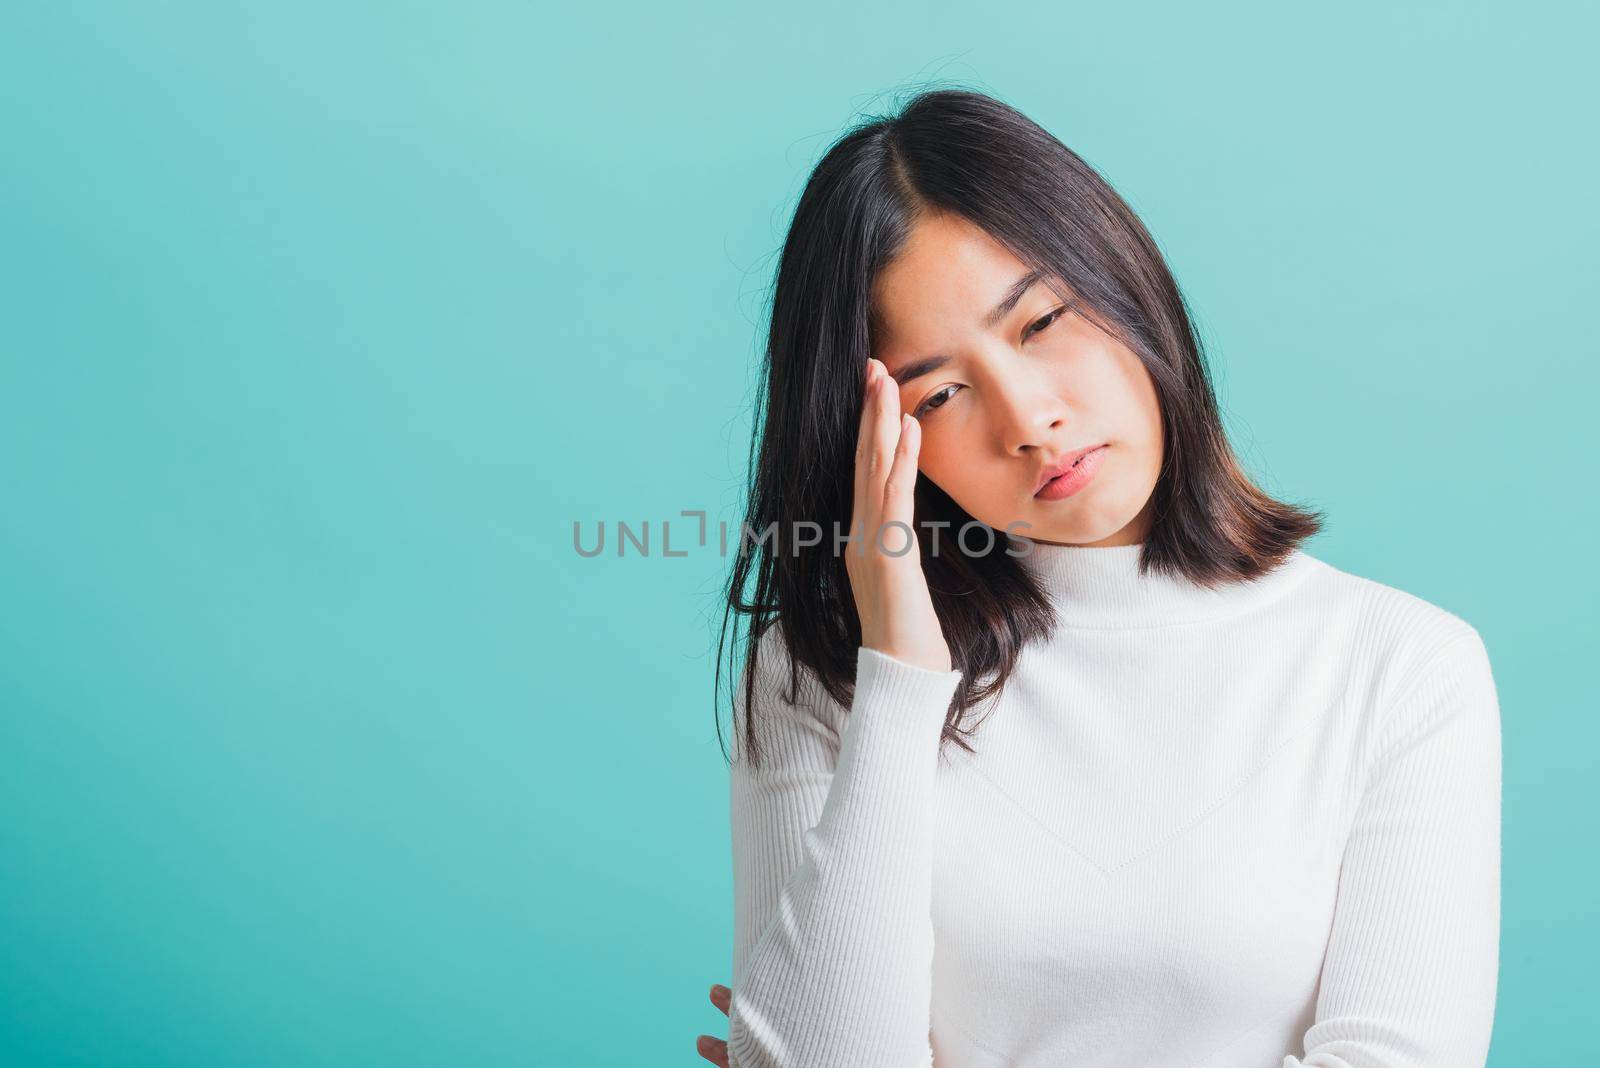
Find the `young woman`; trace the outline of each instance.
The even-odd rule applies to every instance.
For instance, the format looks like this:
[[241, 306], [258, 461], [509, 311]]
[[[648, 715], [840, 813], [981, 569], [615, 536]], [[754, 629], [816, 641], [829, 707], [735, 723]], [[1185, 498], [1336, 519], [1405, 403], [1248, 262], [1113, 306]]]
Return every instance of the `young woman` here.
[[729, 1016], [728, 1042], [700, 1035], [702, 1056], [731, 1066], [1187, 1066], [1257, 1068], [1483, 1065], [1498, 986], [1501, 724], [1488, 658], [1476, 629], [1437, 606], [1323, 563], [1300, 549], [1319, 517], [1263, 493], [1241, 469], [1226, 439], [1186, 304], [1153, 241], [1127, 206], [1084, 161], [1020, 113], [980, 93], [939, 89], [842, 137], [809, 178], [786, 241], [773, 300], [760, 441], [727, 609], [750, 618], [731, 769], [735, 903], [732, 984], [711, 996]]

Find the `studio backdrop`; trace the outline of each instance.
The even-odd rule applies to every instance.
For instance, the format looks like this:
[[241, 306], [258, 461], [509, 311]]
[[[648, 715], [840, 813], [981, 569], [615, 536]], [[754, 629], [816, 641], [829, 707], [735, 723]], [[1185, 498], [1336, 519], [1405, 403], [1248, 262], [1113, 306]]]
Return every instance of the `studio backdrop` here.
[[1553, 1064], [1588, 1053], [1595, 1002], [1596, 660], [1596, 282], [1595, 12], [1582, 4], [967, 4], [653, 5], [13, 3], [0, 18], [0, 977], [0, 1063], [22, 1065], [699, 1065], [694, 1035], [727, 1031], [706, 989], [727, 979], [732, 941], [726, 691], [712, 692], [725, 556], [718, 525], [738, 523], [775, 257], [806, 173], [846, 126], [931, 83], [972, 86], [1019, 107], [1095, 166], [1155, 234], [1201, 330], [1234, 446], [1262, 485], [1327, 515], [1309, 550], [1336, 566], [1408, 589], [1476, 626], [1493, 660], [1504, 729], [1504, 900], [1493, 1066]]

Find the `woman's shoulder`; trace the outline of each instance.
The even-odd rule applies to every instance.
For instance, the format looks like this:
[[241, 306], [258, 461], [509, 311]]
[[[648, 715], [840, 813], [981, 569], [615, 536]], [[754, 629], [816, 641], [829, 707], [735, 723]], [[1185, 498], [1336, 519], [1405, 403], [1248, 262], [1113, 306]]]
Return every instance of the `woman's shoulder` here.
[[773, 617], [759, 634], [753, 634], [747, 639], [753, 649], [747, 671], [742, 674], [735, 700], [736, 723], [741, 725], [745, 701], [746, 676], [754, 674], [753, 706], [758, 721], [764, 718], [809, 724], [836, 735], [843, 727], [844, 711], [828, 692], [815, 670], [793, 657], [782, 617]]
[[1488, 657], [1481, 635], [1473, 624], [1447, 607], [1393, 583], [1345, 569], [1298, 549], [1307, 578], [1295, 588], [1302, 607], [1317, 616], [1332, 636], [1341, 635], [1352, 656], [1398, 685], [1444, 658], [1460, 654]]

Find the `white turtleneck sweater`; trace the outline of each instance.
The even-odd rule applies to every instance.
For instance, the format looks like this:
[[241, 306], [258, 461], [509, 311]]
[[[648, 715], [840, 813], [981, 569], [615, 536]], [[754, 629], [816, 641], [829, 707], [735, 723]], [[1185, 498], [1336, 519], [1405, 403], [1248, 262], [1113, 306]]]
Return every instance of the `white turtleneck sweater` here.
[[842, 709], [804, 669], [797, 705], [783, 703], [788, 671], [775, 635], [759, 644], [756, 666], [763, 766], [753, 769], [737, 754], [730, 773], [736, 905], [729, 1048], [732, 1066], [1177, 1068], [1467, 1068], [1484, 1064], [1496, 1001], [1500, 894], [1500, 717], [1487, 654], [1476, 630], [1440, 607], [1298, 553], [1265, 578], [1212, 591], [1181, 580], [1137, 573], [1139, 546], [1091, 549], [1038, 544], [1023, 561], [1050, 590], [1060, 620], [1050, 641], [1028, 646], [1002, 694], [977, 707], [976, 757], [937, 743], [960, 672], [936, 673], [860, 648], [853, 705]]

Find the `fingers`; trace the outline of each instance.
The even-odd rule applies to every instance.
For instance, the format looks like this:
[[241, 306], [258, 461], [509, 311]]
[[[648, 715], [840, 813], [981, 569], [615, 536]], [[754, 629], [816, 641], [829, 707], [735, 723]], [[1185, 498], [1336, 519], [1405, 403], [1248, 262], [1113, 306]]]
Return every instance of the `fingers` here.
[[696, 1047], [701, 1056], [706, 1060], [723, 1068], [729, 1068], [726, 1042], [707, 1035], [700, 1035], [697, 1039]]
[[[850, 534], [859, 537], [871, 519], [869, 512], [870, 501], [867, 492], [874, 435], [873, 431], [878, 409], [878, 392], [882, 375], [880, 362], [870, 357], [867, 362], [862, 411], [858, 428], [853, 481], [853, 498]], [[852, 548], [857, 548], [861, 543], [852, 543]]]
[[885, 373], [881, 375], [873, 426], [874, 447], [869, 467], [868, 506], [880, 510], [889, 470], [901, 432], [901, 417], [898, 391], [892, 379]]
[[[879, 360], [868, 359], [868, 380], [857, 442], [851, 535], [877, 540], [880, 536], [885, 488], [896, 446], [901, 436], [898, 390]], [[864, 552], [870, 543], [852, 543]]]
[[[699, 1035], [697, 1039], [696, 1048], [703, 1058], [724, 1068], [729, 1066], [726, 1041], [707, 1035]], [[710, 989], [710, 998], [713, 1004], [726, 1015], [730, 1012], [731, 989], [721, 984], [713, 984]]]
[[896, 528], [894, 534], [885, 531], [882, 537], [885, 547], [890, 551], [899, 552], [908, 539], [914, 539], [913, 515], [914, 509], [914, 492], [920, 443], [920, 424], [910, 414], [901, 416], [898, 442], [895, 449], [892, 466], [886, 478], [881, 511], [881, 522], [886, 525], [892, 522], [904, 523], [904, 529]]

